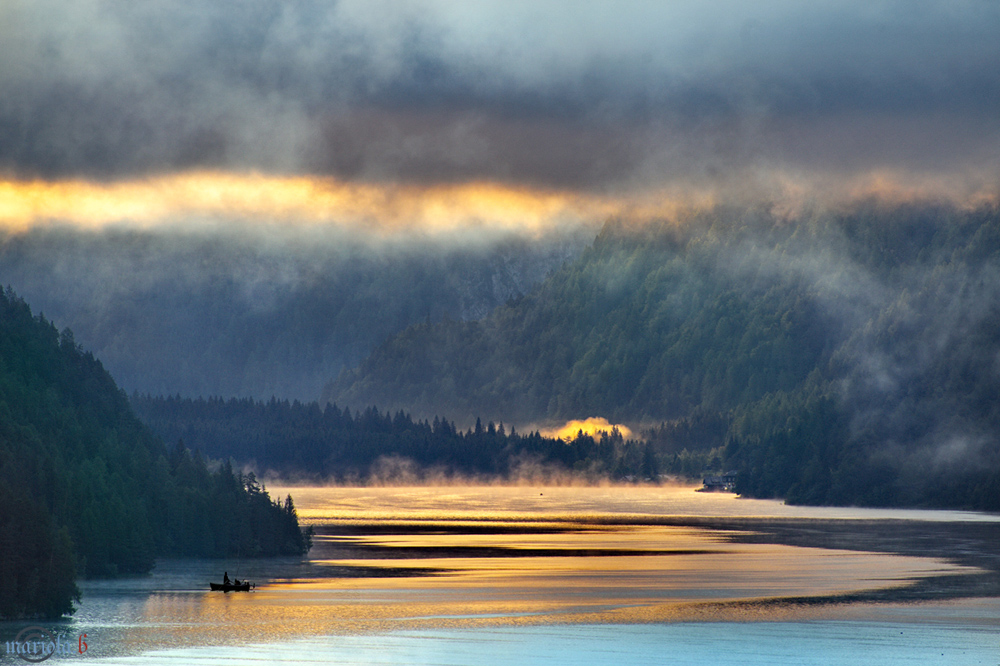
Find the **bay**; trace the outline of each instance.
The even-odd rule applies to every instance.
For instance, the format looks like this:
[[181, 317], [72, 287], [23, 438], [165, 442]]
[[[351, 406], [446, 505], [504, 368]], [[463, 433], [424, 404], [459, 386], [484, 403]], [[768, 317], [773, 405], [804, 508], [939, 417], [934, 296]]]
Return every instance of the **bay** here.
[[[679, 663], [799, 664], [856, 663], [1000, 663], [1000, 600], [992, 596], [895, 599], [916, 582], [961, 580], [986, 574], [968, 561], [959, 562], [943, 542], [938, 556], [904, 554], [781, 543], [755, 537], [755, 527], [787, 520], [813, 527], [855, 525], [920, 534], [956, 525], [970, 535], [996, 527], [997, 516], [977, 513], [788, 507], [780, 502], [749, 500], [676, 486], [538, 487], [529, 486], [297, 487], [270, 485], [272, 497], [293, 494], [301, 518], [318, 532], [309, 557], [260, 560], [160, 560], [151, 576], [82, 583], [83, 599], [74, 618], [44, 626], [73, 644], [86, 634], [86, 653], [58, 657], [117, 664], [357, 663], [388, 664]], [[208, 581], [221, 579], [222, 572], [259, 583], [254, 593], [209, 593]], [[9, 642], [26, 623], [4, 623], [4, 640]]]

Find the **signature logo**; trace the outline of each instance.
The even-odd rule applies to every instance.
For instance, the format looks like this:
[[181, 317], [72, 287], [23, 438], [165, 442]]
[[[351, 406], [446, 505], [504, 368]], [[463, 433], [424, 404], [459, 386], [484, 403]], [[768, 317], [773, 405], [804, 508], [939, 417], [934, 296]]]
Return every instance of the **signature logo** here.
[[14, 641], [6, 641], [6, 651], [8, 655], [15, 654], [22, 659], [30, 663], [37, 663], [45, 661], [54, 655], [69, 656], [74, 654], [83, 655], [88, 649], [87, 634], [80, 634], [75, 645], [58, 634], [54, 635], [41, 626], [29, 626], [20, 631]]

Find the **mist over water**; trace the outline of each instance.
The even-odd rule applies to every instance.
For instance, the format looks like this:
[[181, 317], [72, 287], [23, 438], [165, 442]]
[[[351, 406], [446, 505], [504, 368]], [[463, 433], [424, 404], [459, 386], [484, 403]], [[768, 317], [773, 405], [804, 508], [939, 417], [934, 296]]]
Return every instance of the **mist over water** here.
[[371, 523], [383, 520], [534, 521], [616, 516], [634, 519], [669, 516], [883, 520], [907, 520], [954, 522], [1000, 522], [1000, 516], [995, 513], [916, 509], [891, 509], [787, 505], [783, 501], [743, 498], [731, 493], [698, 493], [699, 485], [661, 485], [589, 484], [543, 485], [530, 483], [485, 485], [444, 483], [438, 485], [388, 486], [296, 486], [273, 482], [266, 487], [273, 496], [282, 497], [290, 493], [295, 499], [298, 515], [305, 524], [322, 524], [332, 521]]

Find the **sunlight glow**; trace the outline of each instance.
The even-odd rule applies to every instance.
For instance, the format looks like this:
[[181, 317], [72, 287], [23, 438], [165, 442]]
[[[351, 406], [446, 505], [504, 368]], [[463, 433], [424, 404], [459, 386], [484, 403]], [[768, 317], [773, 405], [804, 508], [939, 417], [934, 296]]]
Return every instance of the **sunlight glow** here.
[[129, 181], [99, 182], [80, 180], [52, 181], [0, 181], [0, 227], [18, 233], [41, 225], [64, 224], [93, 231], [112, 226], [147, 228], [221, 223], [275, 222], [287, 226], [331, 226], [384, 234], [404, 231], [436, 234], [463, 230], [513, 232], [534, 236], [567, 224], [598, 224], [610, 217], [628, 212], [630, 217], [660, 217], [677, 212], [676, 204], [637, 205], [614, 197], [475, 182], [424, 187], [405, 185], [348, 182], [307, 176], [273, 176], [256, 173], [189, 172]]
[[559, 438], [568, 441], [576, 438], [579, 432], [594, 437], [599, 437], [602, 432], [610, 434], [615, 427], [626, 440], [632, 436], [632, 430], [623, 424], [612, 424], [604, 417], [590, 417], [583, 420], [571, 420], [561, 427], [549, 430], [542, 430], [541, 434], [547, 437]]
[[255, 226], [356, 231], [380, 238], [396, 234], [514, 233], [535, 238], [558, 228], [583, 225], [596, 228], [610, 218], [639, 223], [651, 220], [681, 221], [691, 212], [709, 209], [719, 203], [758, 205], [767, 201], [777, 213], [799, 214], [807, 210], [873, 199], [896, 205], [910, 201], [943, 201], [966, 209], [998, 202], [998, 187], [995, 180], [963, 173], [953, 178], [878, 170], [862, 174], [796, 173], [772, 170], [754, 175], [738, 186], [691, 182], [649, 184], [609, 193], [536, 188], [483, 181], [431, 185], [355, 182], [311, 175], [272, 175], [255, 172], [189, 171], [121, 181], [0, 179], [0, 228], [15, 233], [53, 225], [96, 231], [108, 228], [208, 230], [229, 227], [247, 229]]

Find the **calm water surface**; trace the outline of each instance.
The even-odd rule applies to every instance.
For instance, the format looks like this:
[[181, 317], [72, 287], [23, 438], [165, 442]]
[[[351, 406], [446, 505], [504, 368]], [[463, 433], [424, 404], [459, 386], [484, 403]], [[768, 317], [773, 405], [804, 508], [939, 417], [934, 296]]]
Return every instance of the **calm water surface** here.
[[[44, 626], [74, 643], [86, 632], [88, 651], [82, 655], [52, 659], [131, 664], [340, 663], [371, 664], [729, 663], [746, 664], [921, 663], [1000, 664], [1000, 600], [981, 599], [919, 604], [756, 605], [755, 599], [810, 597], [903, 585], [920, 576], [967, 571], [942, 559], [734, 542], [723, 531], [641, 523], [651, 516], [732, 516], [949, 521], [996, 521], [996, 516], [969, 513], [806, 508], [667, 487], [548, 487], [270, 488], [273, 497], [292, 493], [302, 519], [317, 529], [316, 543], [308, 558], [237, 562], [166, 560], [145, 578], [82, 582], [83, 600], [73, 619]], [[255, 593], [209, 593], [207, 582], [221, 578], [222, 570], [258, 581]], [[4, 640], [12, 640], [22, 625], [5, 625]], [[16, 657], [0, 654], [6, 663], [25, 663]]]

